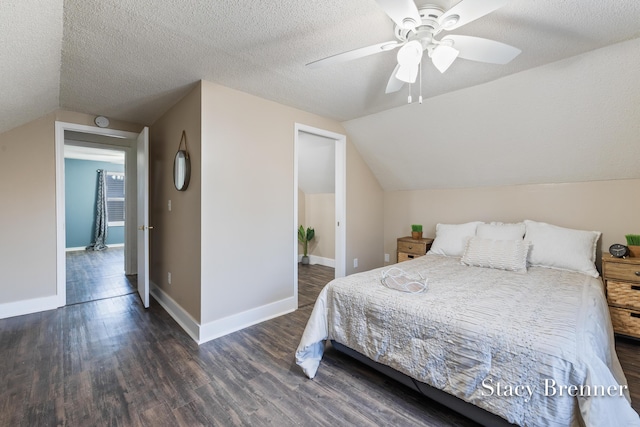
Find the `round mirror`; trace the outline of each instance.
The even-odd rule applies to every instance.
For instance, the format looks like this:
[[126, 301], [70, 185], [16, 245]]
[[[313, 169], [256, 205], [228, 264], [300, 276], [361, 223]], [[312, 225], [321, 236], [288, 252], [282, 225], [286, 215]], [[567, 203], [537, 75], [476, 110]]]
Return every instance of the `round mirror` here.
[[187, 189], [189, 183], [190, 175], [190, 160], [188, 154], [185, 150], [179, 150], [176, 154], [174, 161], [174, 171], [173, 175], [175, 188], [179, 191], [183, 191]]

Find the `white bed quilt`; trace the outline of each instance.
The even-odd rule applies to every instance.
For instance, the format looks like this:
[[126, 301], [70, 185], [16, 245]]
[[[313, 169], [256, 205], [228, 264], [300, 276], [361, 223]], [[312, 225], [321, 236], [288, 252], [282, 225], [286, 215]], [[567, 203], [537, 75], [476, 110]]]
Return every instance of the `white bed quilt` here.
[[640, 426], [638, 415], [631, 407], [625, 378], [616, 355], [611, 324], [601, 280], [578, 273], [533, 267], [526, 274], [460, 265], [460, 259], [429, 254], [423, 257], [398, 265], [409, 274], [421, 274], [429, 280], [426, 293], [410, 294], [386, 288], [380, 281], [382, 268], [332, 281], [323, 290], [317, 300], [296, 353], [296, 360], [308, 377], [313, 379], [319, 366], [327, 339], [333, 339], [379, 362], [522, 426]]

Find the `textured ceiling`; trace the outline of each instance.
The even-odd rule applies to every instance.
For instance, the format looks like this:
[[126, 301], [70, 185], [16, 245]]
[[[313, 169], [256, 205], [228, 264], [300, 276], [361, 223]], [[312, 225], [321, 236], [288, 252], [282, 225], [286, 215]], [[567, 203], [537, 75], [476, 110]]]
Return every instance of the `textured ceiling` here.
[[[485, 107], [469, 97], [478, 92], [490, 98], [494, 88], [505, 104], [493, 109], [508, 118], [517, 107], [509, 94], [519, 93], [535, 102], [541, 92], [556, 100], [549, 118], [537, 111], [531, 113], [554, 123], [575, 105], [566, 105], [567, 79], [556, 81], [557, 92], [539, 91], [529, 87], [533, 81], [545, 88], [547, 66], [554, 70], [548, 78], [566, 75], [584, 55], [640, 37], [640, 0], [510, 0], [505, 7], [451, 32], [497, 40], [520, 48], [523, 53], [507, 65], [494, 65], [458, 59], [444, 75], [428, 65], [423, 72], [425, 107], [406, 106], [407, 88], [386, 96], [383, 91], [396, 62], [394, 51], [315, 69], [304, 64], [338, 53], [394, 39], [393, 24], [373, 0], [328, 0], [309, 2], [286, 0], [241, 1], [231, 0], [1, 0], [0, 13], [0, 133], [60, 108], [150, 125], [200, 80], [206, 80], [344, 122], [349, 135], [385, 189], [486, 185], [635, 177], [628, 160], [636, 153], [627, 141], [633, 141], [638, 112], [637, 84], [626, 88], [625, 83], [638, 81], [636, 68], [610, 78], [606, 67], [591, 66], [601, 73], [597, 78], [609, 90], [596, 101], [605, 104], [619, 94], [627, 95], [626, 101], [615, 105], [605, 127], [594, 126], [593, 133], [577, 136], [590, 141], [589, 151], [572, 144], [561, 148], [558, 158], [566, 162], [549, 172], [548, 153], [557, 149], [535, 139], [537, 128], [524, 138], [521, 131], [529, 126], [521, 114], [511, 118], [508, 133], [499, 133], [500, 121], [485, 136], [481, 150], [470, 149], [471, 129], [484, 132], [483, 122], [468, 117], [481, 117]], [[599, 171], [585, 175], [575, 153], [592, 153], [585, 160], [598, 159], [609, 134], [620, 135], [623, 128], [627, 145], [596, 166]], [[576, 94], [589, 93], [594, 82], [590, 68], [578, 68]], [[618, 67], [638, 66], [637, 44], [632, 44], [629, 64], [623, 63], [628, 51], [616, 51]], [[517, 155], [529, 149], [510, 145], [509, 137], [540, 148], [525, 159]], [[461, 169], [455, 158], [461, 151], [477, 164], [452, 175], [451, 171]], [[447, 10], [458, 0], [416, 0], [420, 3], [437, 3]], [[584, 125], [576, 122], [571, 129], [560, 122], [552, 138]], [[597, 122], [597, 105], [582, 116]], [[463, 105], [467, 122], [453, 119]], [[436, 166], [420, 173], [425, 158]], [[466, 98], [455, 95], [463, 88]], [[595, 102], [591, 99], [584, 99], [584, 106]], [[566, 97], [555, 96], [564, 90]]]
[[[393, 39], [393, 24], [373, 0], [325, 0], [321, 2], [282, 1], [148, 0], [3, 0], [0, 6], [0, 114], [0, 132], [33, 119], [58, 107], [150, 125], [201, 78], [342, 121], [401, 106], [406, 102], [406, 92], [384, 95], [386, 82], [395, 63], [395, 52], [387, 52], [346, 63], [318, 69], [307, 69], [304, 64], [336, 53]], [[478, 84], [640, 35], [640, 1], [544, 0], [512, 0], [504, 7], [453, 32], [498, 40], [521, 48], [523, 53], [510, 64], [502, 66], [459, 60], [443, 76], [430, 66], [425, 69], [425, 96], [429, 97]], [[447, 8], [457, 1], [434, 0]]]
[[39, 117], [57, 108], [60, 101], [60, 68], [63, 28], [63, 1], [19, 0], [1, 0], [0, 5], [0, 133]]

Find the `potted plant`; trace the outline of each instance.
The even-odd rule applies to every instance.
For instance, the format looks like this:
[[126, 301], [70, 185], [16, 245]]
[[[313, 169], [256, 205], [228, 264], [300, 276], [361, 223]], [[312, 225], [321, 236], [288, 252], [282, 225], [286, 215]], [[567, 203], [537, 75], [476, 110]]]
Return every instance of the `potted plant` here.
[[314, 238], [315, 234], [315, 229], [311, 228], [304, 229], [303, 225], [300, 225], [298, 232], [298, 238], [299, 242], [303, 245], [303, 256], [301, 261], [303, 265], [309, 265], [308, 248], [308, 243]]
[[422, 238], [422, 225], [417, 224], [413, 224], [412, 226], [411, 224], [412, 234], [412, 238], [416, 240], [418, 240]]
[[640, 235], [636, 234], [627, 234], [629, 235], [625, 235], [626, 240], [629, 248], [630, 256], [633, 257], [640, 258]]

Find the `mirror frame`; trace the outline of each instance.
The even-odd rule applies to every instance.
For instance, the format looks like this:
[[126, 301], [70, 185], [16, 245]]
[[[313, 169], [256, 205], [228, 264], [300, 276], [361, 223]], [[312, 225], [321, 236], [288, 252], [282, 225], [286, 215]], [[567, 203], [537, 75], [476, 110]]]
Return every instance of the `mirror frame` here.
[[[188, 152], [185, 150], [178, 150], [174, 158], [173, 173], [173, 180], [175, 188], [179, 191], [185, 191], [188, 187], [190, 179], [190, 160]], [[181, 177], [178, 176], [177, 172], [178, 166], [178, 161], [183, 157], [185, 166]], [[179, 178], [183, 178], [182, 179], [182, 186], [179, 186]]]

